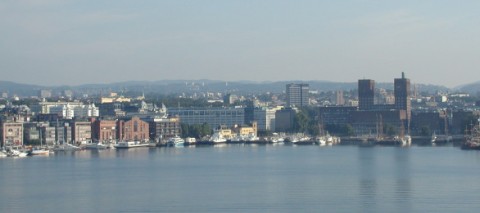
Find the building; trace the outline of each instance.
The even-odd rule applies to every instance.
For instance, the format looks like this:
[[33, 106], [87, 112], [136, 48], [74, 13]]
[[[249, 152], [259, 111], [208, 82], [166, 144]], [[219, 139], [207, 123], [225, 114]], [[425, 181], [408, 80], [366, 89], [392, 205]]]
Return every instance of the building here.
[[308, 106], [309, 102], [309, 85], [307, 84], [296, 84], [292, 83], [286, 85], [287, 106], [290, 107], [301, 107]]
[[46, 145], [53, 146], [51, 145], [59, 144], [56, 137], [57, 137], [57, 129], [59, 129], [53, 126], [45, 125], [40, 127], [42, 142]]
[[375, 89], [375, 80], [363, 79], [362, 80], [358, 80], [358, 97], [359, 101], [358, 105], [360, 110], [370, 110], [373, 108], [375, 101], [374, 103]]
[[72, 135], [73, 137], [72, 138], [75, 143], [85, 143], [92, 140], [92, 133], [91, 122], [85, 121], [73, 121], [71, 127]]
[[342, 90], [339, 90], [335, 91], [335, 105], [340, 106], [341, 106], [345, 105], [344, 95]]
[[261, 107], [259, 108], [255, 108], [254, 111], [253, 121], [255, 121], [256, 122], [258, 127], [258, 131], [266, 132], [267, 131], [275, 131], [275, 114], [277, 110], [276, 108]]
[[119, 140], [126, 141], [148, 141], [149, 139], [149, 125], [147, 122], [143, 121], [138, 117], [131, 117], [133, 118], [125, 119], [121, 119], [117, 121], [117, 137]]
[[402, 76], [403, 77], [394, 79], [394, 87], [395, 105], [395, 109], [400, 110], [406, 110], [407, 112], [407, 120], [410, 121], [411, 119], [411, 105], [410, 94], [411, 96], [410, 80], [406, 78], [405, 79], [405, 75], [402, 71]]
[[217, 128], [218, 126], [225, 125], [230, 127], [236, 125], [245, 125], [245, 111], [243, 107], [209, 107], [201, 108], [193, 107], [191, 108], [172, 108], [168, 109], [168, 114], [173, 117], [179, 117], [180, 121], [185, 124], [191, 125], [198, 124], [202, 124], [206, 123], [213, 129]]
[[11, 146], [22, 146], [23, 144], [23, 135], [24, 137], [23, 128], [23, 123], [12, 121], [1, 121], [0, 124], [0, 135], [2, 147]]
[[117, 120], [94, 120], [92, 123], [92, 139], [93, 141], [104, 142], [112, 142], [116, 140], [117, 138]]
[[247, 136], [252, 135], [257, 136], [258, 129], [257, 122], [252, 122], [252, 124], [248, 126], [244, 125], [239, 126], [239, 125], [233, 127], [233, 132], [239, 135], [243, 136]]
[[176, 117], [171, 117], [169, 118], [153, 118], [149, 120], [148, 120], [150, 131], [150, 139], [156, 141], [181, 135], [181, 131], [180, 118]]
[[75, 117], [95, 117], [99, 116], [99, 109], [94, 104], [90, 104], [86, 105], [80, 102], [39, 102], [38, 105], [33, 106], [32, 111], [37, 114], [58, 114], [61, 118], [71, 119]]
[[277, 110], [275, 113], [275, 131], [278, 132], [289, 132], [293, 131], [294, 125], [294, 121], [296, 113], [296, 111], [292, 108], [283, 108], [285, 109]]

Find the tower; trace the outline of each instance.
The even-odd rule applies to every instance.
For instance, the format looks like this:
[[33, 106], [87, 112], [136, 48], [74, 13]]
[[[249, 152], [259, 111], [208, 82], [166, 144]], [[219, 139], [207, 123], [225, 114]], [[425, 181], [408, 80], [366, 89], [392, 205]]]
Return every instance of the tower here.
[[374, 100], [375, 82], [374, 80], [366, 79], [361, 79], [363, 80], [358, 80], [358, 89], [359, 105], [359, 109], [362, 110], [369, 110], [373, 108], [374, 104]]
[[411, 116], [411, 104], [410, 95], [411, 91], [410, 86], [410, 79], [405, 78], [405, 75], [402, 71], [402, 76], [403, 77], [394, 79], [394, 87], [395, 105], [395, 109], [402, 110], [406, 110], [407, 116], [407, 120], [410, 120]]
[[307, 106], [309, 102], [308, 94], [309, 92], [309, 85], [307, 84], [297, 84], [291, 83], [293, 84], [287, 84], [286, 87], [287, 102], [287, 106], [291, 107], [295, 106], [300, 107]]

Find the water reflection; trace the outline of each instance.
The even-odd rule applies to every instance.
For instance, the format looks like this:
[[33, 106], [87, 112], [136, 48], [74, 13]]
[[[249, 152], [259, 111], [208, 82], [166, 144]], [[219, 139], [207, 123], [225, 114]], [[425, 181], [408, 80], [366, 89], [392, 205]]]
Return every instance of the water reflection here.
[[396, 148], [394, 151], [394, 157], [395, 161], [394, 170], [394, 176], [396, 177], [395, 184], [394, 202], [398, 207], [398, 209], [402, 209], [406, 212], [411, 212], [411, 195], [412, 191], [411, 180], [411, 175], [410, 154], [411, 150], [409, 149]]
[[377, 167], [376, 163], [375, 148], [361, 148], [360, 146], [358, 154], [358, 160], [360, 172], [359, 181], [359, 188], [360, 186], [359, 192], [361, 207], [364, 212], [369, 212], [367, 211], [375, 212], [376, 206], [377, 200], [376, 202], [377, 191], [376, 168]]

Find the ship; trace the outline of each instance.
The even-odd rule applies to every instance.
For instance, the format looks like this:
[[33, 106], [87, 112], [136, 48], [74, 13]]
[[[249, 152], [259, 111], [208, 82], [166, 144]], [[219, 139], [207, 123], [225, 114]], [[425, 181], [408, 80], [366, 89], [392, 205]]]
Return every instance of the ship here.
[[478, 119], [477, 125], [476, 125], [470, 130], [470, 134], [466, 134], [465, 138], [465, 142], [461, 145], [461, 148], [467, 150], [480, 150], [480, 119]]

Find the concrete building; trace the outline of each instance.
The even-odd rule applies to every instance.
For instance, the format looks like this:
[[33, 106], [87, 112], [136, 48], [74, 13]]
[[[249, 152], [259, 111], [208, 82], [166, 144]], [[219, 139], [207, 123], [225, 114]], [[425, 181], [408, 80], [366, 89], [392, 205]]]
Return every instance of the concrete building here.
[[0, 121], [0, 133], [1, 143], [2, 147], [11, 146], [22, 146], [23, 144], [23, 135], [24, 137], [23, 130], [23, 123], [12, 121]]
[[335, 105], [340, 106], [341, 106], [345, 105], [344, 95], [342, 90], [339, 90], [335, 91]]
[[133, 118], [125, 119], [121, 119], [117, 121], [117, 137], [119, 140], [126, 141], [148, 141], [150, 136], [149, 131], [149, 125], [147, 122], [143, 121], [138, 117], [131, 117]]
[[256, 122], [258, 127], [258, 131], [264, 131], [262, 132], [269, 131], [275, 131], [275, 112], [280, 109], [275, 108], [261, 107], [259, 108], [255, 108], [254, 111], [253, 121], [255, 121]]
[[285, 108], [280, 110], [276, 111], [275, 116], [275, 131], [278, 132], [289, 132], [293, 131], [295, 115], [296, 115], [296, 111], [292, 108]]
[[71, 119], [75, 117], [95, 117], [99, 116], [99, 109], [93, 104], [86, 105], [80, 102], [39, 102], [38, 105], [33, 106], [32, 111], [37, 114], [57, 114], [63, 118], [67, 119]]
[[72, 138], [75, 143], [85, 143], [92, 140], [92, 133], [91, 122], [79, 121], [72, 121], [71, 129], [73, 138]]
[[292, 83], [286, 85], [287, 107], [301, 107], [308, 106], [309, 104], [309, 85], [307, 84], [296, 84]]
[[149, 120], [148, 120], [150, 131], [150, 139], [156, 141], [181, 135], [181, 131], [180, 118], [176, 117], [171, 117], [169, 118], [153, 118]]
[[230, 127], [236, 125], [245, 125], [245, 111], [243, 107], [221, 107], [199, 108], [194, 107], [192, 108], [172, 108], [168, 109], [168, 114], [173, 117], [179, 117], [181, 122], [189, 125], [198, 124], [202, 124], [206, 123], [213, 129], [221, 125], [225, 125]]

